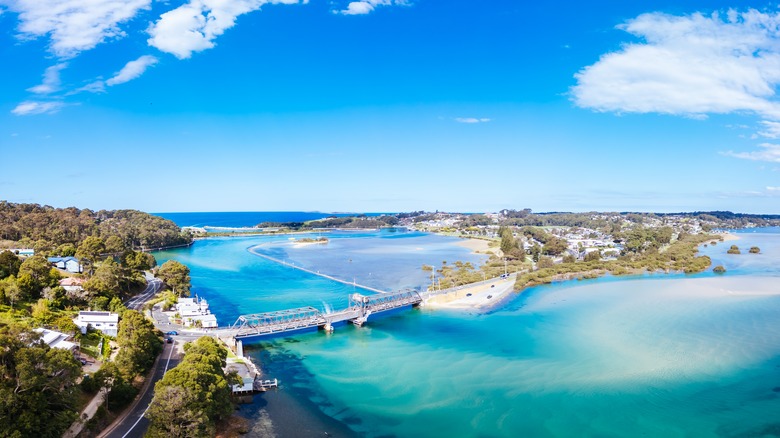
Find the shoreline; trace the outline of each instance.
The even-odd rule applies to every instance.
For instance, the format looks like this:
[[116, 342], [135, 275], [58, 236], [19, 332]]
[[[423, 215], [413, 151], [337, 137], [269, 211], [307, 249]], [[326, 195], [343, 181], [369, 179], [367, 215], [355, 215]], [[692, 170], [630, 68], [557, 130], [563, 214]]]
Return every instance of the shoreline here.
[[516, 279], [516, 275], [512, 274], [505, 278], [499, 278], [492, 281], [484, 282], [480, 282], [475, 285], [464, 285], [455, 290], [445, 294], [435, 295], [429, 298], [424, 301], [424, 306], [433, 309], [474, 309], [483, 310], [491, 308], [501, 303], [514, 292], [514, 287]]

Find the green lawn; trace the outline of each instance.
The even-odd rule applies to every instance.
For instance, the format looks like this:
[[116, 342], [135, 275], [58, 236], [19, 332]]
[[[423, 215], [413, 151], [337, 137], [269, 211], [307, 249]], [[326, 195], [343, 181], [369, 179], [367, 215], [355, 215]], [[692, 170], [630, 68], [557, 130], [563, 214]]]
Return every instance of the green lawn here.
[[102, 352], [98, 349], [100, 345], [101, 337], [93, 333], [89, 334], [81, 338], [81, 351], [86, 354], [96, 359], [102, 358]]

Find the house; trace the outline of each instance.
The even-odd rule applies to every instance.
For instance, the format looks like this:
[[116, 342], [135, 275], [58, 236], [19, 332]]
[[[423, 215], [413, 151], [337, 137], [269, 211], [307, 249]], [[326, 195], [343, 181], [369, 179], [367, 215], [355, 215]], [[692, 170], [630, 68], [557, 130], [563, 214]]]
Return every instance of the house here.
[[73, 273], [81, 273], [83, 269], [77, 258], [70, 256], [66, 257], [49, 257], [48, 260], [54, 267]]
[[204, 299], [192, 298], [179, 298], [179, 299], [176, 305], [176, 310], [185, 326], [192, 326], [196, 321], [200, 321], [200, 326], [204, 328], [217, 328], [217, 323], [216, 316], [211, 314], [207, 301]]
[[[24, 248], [14, 248], [12, 249], [7, 249], [7, 251], [10, 251], [16, 255], [20, 257], [27, 257], [32, 256], [36, 253], [34, 249]], [[6, 250], [0, 250], [0, 252], [4, 251]]]
[[70, 335], [55, 331], [42, 328], [38, 328], [33, 331], [40, 333], [42, 341], [52, 348], [64, 349], [65, 350], [75, 352], [77, 348], [77, 344], [69, 341]]
[[105, 311], [80, 311], [78, 316], [73, 321], [81, 330], [82, 335], [86, 333], [88, 328], [91, 327], [107, 335], [115, 337], [117, 336], [119, 315], [118, 314]]
[[69, 292], [79, 292], [83, 290], [82, 286], [85, 280], [80, 278], [71, 277], [67, 277], [59, 281], [59, 285]]

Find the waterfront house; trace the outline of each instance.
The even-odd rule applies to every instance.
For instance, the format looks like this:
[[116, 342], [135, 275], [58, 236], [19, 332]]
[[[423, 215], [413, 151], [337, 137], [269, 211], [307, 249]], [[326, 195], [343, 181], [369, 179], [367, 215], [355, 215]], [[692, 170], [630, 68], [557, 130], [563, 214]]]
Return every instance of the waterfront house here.
[[107, 335], [115, 337], [117, 336], [119, 315], [118, 314], [105, 311], [80, 311], [78, 316], [73, 321], [80, 329], [82, 334], [86, 333], [89, 327], [96, 329]]
[[70, 256], [66, 257], [49, 257], [48, 260], [54, 267], [73, 273], [81, 273], [83, 270], [82, 266], [77, 258]]
[[204, 299], [192, 298], [179, 298], [179, 299], [176, 305], [176, 310], [185, 326], [190, 326], [196, 324], [196, 321], [200, 321], [200, 326], [204, 328], [217, 328], [217, 323], [216, 316], [211, 314], [207, 301]]

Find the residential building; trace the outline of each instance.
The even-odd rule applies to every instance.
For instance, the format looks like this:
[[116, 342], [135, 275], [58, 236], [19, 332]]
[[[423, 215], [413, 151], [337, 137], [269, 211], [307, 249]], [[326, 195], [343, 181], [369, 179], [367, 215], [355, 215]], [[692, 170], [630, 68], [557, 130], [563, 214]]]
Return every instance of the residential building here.
[[77, 258], [70, 256], [66, 257], [51, 257], [47, 259], [51, 264], [57, 268], [73, 273], [81, 273], [83, 270], [82, 266]]
[[118, 324], [119, 316], [118, 314], [105, 311], [80, 311], [74, 322], [81, 330], [82, 335], [86, 333], [88, 328], [91, 327], [107, 335], [116, 337], [118, 332]]
[[41, 338], [49, 347], [61, 349], [74, 352], [77, 350], [78, 344], [68, 341], [71, 336], [63, 333], [42, 328], [38, 328], [33, 331], [35, 331], [41, 334]]

